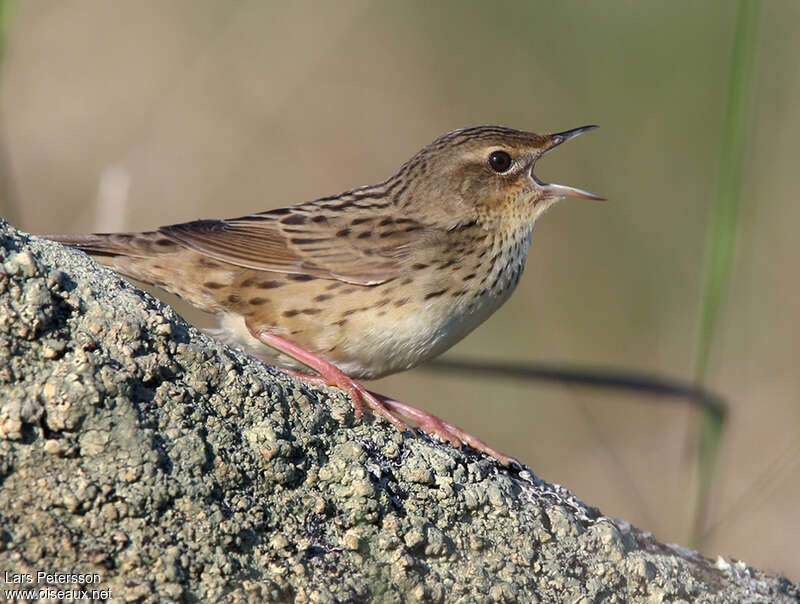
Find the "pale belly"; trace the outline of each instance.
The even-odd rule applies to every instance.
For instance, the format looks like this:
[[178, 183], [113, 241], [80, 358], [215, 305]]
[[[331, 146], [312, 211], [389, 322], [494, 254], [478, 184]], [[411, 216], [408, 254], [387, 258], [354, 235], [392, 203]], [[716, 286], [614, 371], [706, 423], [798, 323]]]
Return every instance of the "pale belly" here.
[[[270, 331], [288, 339], [334, 364], [355, 379], [372, 379], [409, 369], [437, 356], [451, 347], [482, 323], [506, 301], [516, 287], [522, 272], [530, 240], [529, 236], [521, 240], [515, 254], [504, 257], [491, 270], [485, 286], [456, 296], [446, 294], [431, 300], [422, 299], [423, 293], [417, 292], [417, 303], [386, 311], [374, 308], [349, 316], [345, 326], [337, 326], [334, 320], [317, 315], [309, 331], [295, 337], [280, 326], [266, 326]], [[229, 314], [222, 317], [220, 330], [213, 334], [228, 342], [241, 346], [248, 352], [273, 364], [304, 371], [304, 366], [265, 345], [251, 335], [241, 316]]]
[[[326, 359], [354, 378], [373, 379], [412, 368], [446, 351], [488, 318], [508, 298], [485, 295], [470, 305], [463, 303], [438, 303], [418, 312], [394, 316], [390, 319], [376, 317], [370, 312], [352, 321], [347, 330], [325, 339], [326, 343], [333, 338], [339, 341], [335, 351], [325, 352], [325, 345], [307, 346], [310, 351]], [[208, 332], [230, 344], [237, 345], [248, 352], [270, 363], [302, 371], [304, 366], [262, 343], [252, 336], [241, 316], [228, 314], [221, 317], [221, 329]], [[274, 329], [281, 336], [281, 329]]]

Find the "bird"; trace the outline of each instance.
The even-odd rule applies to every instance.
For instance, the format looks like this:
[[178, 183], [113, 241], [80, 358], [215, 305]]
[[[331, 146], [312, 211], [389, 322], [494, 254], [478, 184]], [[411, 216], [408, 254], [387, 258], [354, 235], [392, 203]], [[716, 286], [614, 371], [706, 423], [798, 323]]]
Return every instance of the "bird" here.
[[424, 147], [385, 181], [314, 200], [229, 219], [205, 219], [159, 227], [149, 232], [44, 235], [48, 239], [82, 250], [122, 275], [170, 291], [200, 309], [220, 316], [219, 338], [287, 371], [306, 383], [337, 387], [349, 394], [358, 420], [365, 406], [403, 431], [416, 422], [421, 430], [458, 446], [467, 445], [491, 456], [504, 465], [516, 462], [481, 440], [421, 409], [367, 390], [360, 382], [410, 369], [444, 352], [482, 323], [507, 300], [521, 279], [536, 222], [553, 204], [566, 197], [603, 200], [601, 196], [573, 187], [542, 182], [533, 171], [537, 160], [565, 142], [598, 126], [591, 125], [556, 133], [539, 134], [502, 126], [482, 125], [449, 131]]

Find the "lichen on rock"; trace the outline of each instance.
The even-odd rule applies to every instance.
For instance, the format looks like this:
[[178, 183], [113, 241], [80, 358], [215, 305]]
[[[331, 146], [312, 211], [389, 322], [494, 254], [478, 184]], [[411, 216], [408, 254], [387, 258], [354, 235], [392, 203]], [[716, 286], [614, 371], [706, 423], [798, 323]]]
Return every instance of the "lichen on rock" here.
[[[529, 469], [506, 469], [480, 454], [459, 450], [411, 432], [402, 433], [370, 416], [355, 423], [350, 402], [337, 390], [311, 388], [241, 352], [222, 345], [186, 324], [174, 311], [77, 252], [17, 232], [0, 221], [0, 571], [23, 574], [39, 571], [98, 574], [101, 588], [126, 601], [504, 602], [601, 601], [797, 601], [798, 586], [731, 560], [712, 561], [686, 549], [662, 544], [624, 522], [605, 517], [560, 487], [538, 480]], [[80, 585], [60, 583], [59, 590]]]

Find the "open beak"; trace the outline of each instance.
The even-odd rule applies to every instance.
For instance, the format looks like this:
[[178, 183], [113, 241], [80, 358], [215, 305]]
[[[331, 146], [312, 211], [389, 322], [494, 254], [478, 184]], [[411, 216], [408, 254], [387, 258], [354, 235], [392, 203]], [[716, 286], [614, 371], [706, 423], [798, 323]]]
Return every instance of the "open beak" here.
[[[539, 180], [533, 172], [533, 165], [530, 174], [531, 178], [538, 184], [541, 189], [548, 193], [549, 197], [556, 198], [571, 197], [595, 200], [605, 200], [606, 198], [581, 189], [564, 185], [549, 183], [545, 183]], [[584, 133], [599, 127], [595, 125], [589, 125], [577, 128], [558, 133], [547, 135], [552, 143], [541, 153], [544, 155], [563, 143]]]

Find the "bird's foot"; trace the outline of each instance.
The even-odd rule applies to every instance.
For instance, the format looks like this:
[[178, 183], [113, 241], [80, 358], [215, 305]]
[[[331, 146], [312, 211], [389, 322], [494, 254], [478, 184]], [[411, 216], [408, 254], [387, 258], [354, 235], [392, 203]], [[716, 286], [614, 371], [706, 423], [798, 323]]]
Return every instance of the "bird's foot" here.
[[349, 394], [352, 401], [356, 418], [360, 420], [365, 405], [378, 415], [388, 420], [401, 432], [411, 427], [393, 413], [369, 391], [331, 363], [295, 344], [277, 335], [262, 331], [251, 331], [252, 335], [267, 345], [293, 358], [316, 371], [320, 375], [316, 376], [290, 370], [291, 375], [304, 382], [313, 385], [332, 386], [343, 390]]
[[435, 435], [459, 448], [464, 445], [485, 453], [504, 465], [511, 465], [517, 461], [488, 446], [485, 442], [469, 434], [460, 428], [445, 421], [430, 413], [407, 404], [369, 391], [331, 363], [295, 344], [279, 336], [263, 331], [251, 331], [252, 335], [265, 344], [293, 358], [316, 371], [320, 375], [311, 375], [291, 370], [290, 374], [305, 383], [316, 385], [334, 386], [348, 393], [352, 401], [356, 418], [361, 418], [364, 404], [378, 415], [388, 420], [400, 431], [413, 427], [403, 420], [400, 416], [417, 423], [420, 430], [430, 435]]
[[333, 366], [336, 371], [317, 376], [307, 374], [293, 370], [286, 370], [290, 375], [308, 384], [318, 386], [332, 386], [345, 391], [350, 397], [352, 401], [356, 418], [361, 419], [364, 405], [377, 414], [389, 421], [401, 432], [412, 427], [398, 417], [380, 400], [379, 396], [367, 390], [360, 384]]
[[457, 427], [428, 412], [399, 401], [378, 394], [371, 393], [392, 411], [419, 424], [419, 429], [430, 435], [435, 435], [459, 448], [463, 445], [467, 445], [492, 457], [503, 465], [519, 464], [516, 460], [503, 454], [489, 446], [485, 442]]

